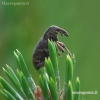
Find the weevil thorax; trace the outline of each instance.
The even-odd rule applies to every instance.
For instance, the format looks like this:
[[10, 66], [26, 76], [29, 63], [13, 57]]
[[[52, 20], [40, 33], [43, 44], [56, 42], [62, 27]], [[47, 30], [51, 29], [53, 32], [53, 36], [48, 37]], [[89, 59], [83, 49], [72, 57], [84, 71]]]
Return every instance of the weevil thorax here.
[[51, 26], [44, 34], [43, 39], [46, 40], [50, 39], [51, 40], [56, 42], [57, 41], [58, 41], [57, 33], [58, 35], [57, 31], [55, 31]]

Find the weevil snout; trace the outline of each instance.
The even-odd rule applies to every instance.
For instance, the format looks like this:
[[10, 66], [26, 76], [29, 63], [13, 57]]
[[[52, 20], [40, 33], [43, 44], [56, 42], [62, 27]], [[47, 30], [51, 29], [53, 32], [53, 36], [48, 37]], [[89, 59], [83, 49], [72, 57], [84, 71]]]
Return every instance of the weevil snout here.
[[55, 41], [55, 42], [58, 41], [58, 36], [57, 38], [58, 31], [62, 36], [66, 35], [64, 36], [68, 36], [68, 32], [61, 28], [57, 26], [53, 25], [54, 26], [50, 26], [50, 28], [46, 31], [44, 35], [44, 39], [49, 39]]
[[61, 35], [64, 36], [62, 35], [68, 36], [69, 35], [68, 32], [61, 28], [57, 26], [53, 25], [52, 27], [51, 25], [51, 29], [52, 29], [57, 32], [60, 32]]

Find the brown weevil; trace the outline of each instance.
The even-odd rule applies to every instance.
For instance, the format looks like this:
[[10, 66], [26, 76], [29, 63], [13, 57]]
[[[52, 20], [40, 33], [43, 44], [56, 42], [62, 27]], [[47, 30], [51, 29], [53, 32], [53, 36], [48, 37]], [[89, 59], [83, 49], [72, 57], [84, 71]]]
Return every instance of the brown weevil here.
[[63, 37], [63, 35], [68, 36], [68, 32], [61, 28], [57, 26], [53, 25], [54, 26], [50, 26], [44, 34], [42, 38], [40, 39], [35, 48], [33, 52], [32, 58], [33, 66], [34, 66], [36, 70], [38, 70], [42, 67], [44, 67], [45, 61], [44, 63], [45, 57], [48, 58], [49, 56], [48, 43], [48, 39], [53, 41], [56, 42], [58, 49], [63, 52], [66, 50], [70, 56], [72, 56], [70, 52], [63, 43], [58, 41], [58, 36], [57, 38], [58, 31]]

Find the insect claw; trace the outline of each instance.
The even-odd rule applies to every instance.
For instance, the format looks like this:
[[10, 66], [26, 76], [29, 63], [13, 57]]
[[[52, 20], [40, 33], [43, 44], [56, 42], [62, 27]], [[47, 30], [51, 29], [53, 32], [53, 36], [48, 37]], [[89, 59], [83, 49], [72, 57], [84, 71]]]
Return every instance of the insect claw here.
[[58, 52], [58, 56], [62, 57], [60, 52]]

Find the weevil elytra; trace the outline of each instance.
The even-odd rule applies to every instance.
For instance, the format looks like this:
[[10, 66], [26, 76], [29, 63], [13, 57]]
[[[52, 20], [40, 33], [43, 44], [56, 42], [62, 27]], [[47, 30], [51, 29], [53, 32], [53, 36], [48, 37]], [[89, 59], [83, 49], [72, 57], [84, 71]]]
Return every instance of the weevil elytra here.
[[70, 52], [63, 43], [58, 41], [58, 36], [57, 38], [58, 31], [63, 37], [63, 35], [68, 36], [68, 32], [61, 28], [57, 26], [53, 25], [54, 26], [50, 26], [46, 31], [43, 36], [39, 41], [36, 46], [33, 52], [32, 58], [33, 66], [34, 66], [36, 70], [38, 70], [42, 67], [43, 67], [45, 63], [44, 62], [46, 56], [46, 58], [49, 57], [48, 43], [48, 39], [49, 39], [56, 42], [58, 49], [63, 52], [66, 50], [70, 56], [72, 56]]

